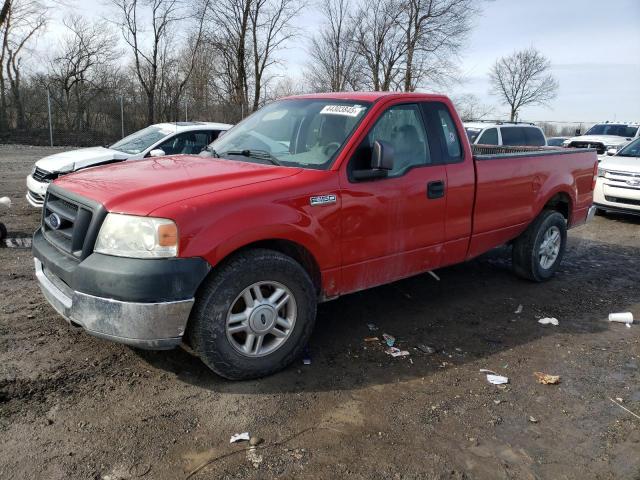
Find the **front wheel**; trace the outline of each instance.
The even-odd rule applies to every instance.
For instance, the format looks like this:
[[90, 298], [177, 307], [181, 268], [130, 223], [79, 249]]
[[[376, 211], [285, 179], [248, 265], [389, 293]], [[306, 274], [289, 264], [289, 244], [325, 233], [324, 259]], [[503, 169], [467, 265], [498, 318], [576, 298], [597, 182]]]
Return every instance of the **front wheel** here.
[[567, 233], [566, 219], [558, 211], [544, 210], [533, 222], [514, 242], [512, 257], [514, 270], [517, 275], [530, 280], [538, 282], [545, 281], [553, 277], [561, 262], [566, 247]]
[[219, 269], [199, 291], [189, 322], [187, 335], [193, 349], [208, 367], [225, 378], [236, 380], [262, 377], [283, 369], [300, 355], [312, 332], [316, 313], [316, 296], [314, 286], [307, 272], [292, 258], [278, 252], [264, 249], [255, 249], [238, 254]]

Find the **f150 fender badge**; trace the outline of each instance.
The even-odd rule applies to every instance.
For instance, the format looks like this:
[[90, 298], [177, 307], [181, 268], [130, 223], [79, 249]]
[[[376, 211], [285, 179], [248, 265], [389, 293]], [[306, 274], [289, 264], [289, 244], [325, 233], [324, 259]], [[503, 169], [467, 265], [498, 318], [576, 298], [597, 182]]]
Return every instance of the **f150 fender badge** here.
[[327, 195], [322, 195], [310, 197], [310, 205], [313, 206], [332, 204], [336, 203], [338, 197], [334, 194], [325, 194]]

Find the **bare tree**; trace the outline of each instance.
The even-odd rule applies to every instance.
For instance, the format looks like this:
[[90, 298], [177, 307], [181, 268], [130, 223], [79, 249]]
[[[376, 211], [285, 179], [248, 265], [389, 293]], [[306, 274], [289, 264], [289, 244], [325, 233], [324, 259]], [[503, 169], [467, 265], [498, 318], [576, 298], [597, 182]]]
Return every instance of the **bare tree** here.
[[471, 28], [471, 19], [477, 10], [476, 3], [472, 0], [406, 0], [403, 4], [403, 17], [399, 20], [404, 32], [406, 52], [404, 70], [404, 91], [413, 91], [423, 82], [428, 79], [435, 83], [440, 83], [455, 77], [455, 67], [450, 57], [455, 56], [464, 43]]
[[387, 91], [398, 85], [398, 79], [403, 76], [403, 71], [400, 67], [400, 63], [406, 52], [406, 45], [403, 41], [403, 31], [401, 25], [401, 20], [403, 13], [399, 0], [381, 0], [370, 4], [362, 4], [356, 14], [355, 50], [364, 61], [364, 70], [367, 86], [376, 91]]
[[525, 50], [517, 51], [510, 55], [497, 60], [491, 69], [489, 74], [491, 85], [491, 93], [497, 96], [502, 102], [510, 107], [510, 118], [512, 122], [516, 119], [521, 108], [528, 105], [544, 105], [557, 96], [558, 83], [550, 73], [550, 61], [537, 50], [532, 47]]
[[253, 54], [254, 91], [253, 100], [253, 111], [257, 110], [261, 104], [261, 96], [265, 81], [265, 71], [271, 66], [278, 62], [274, 54], [279, 49], [297, 33], [291, 26], [292, 21], [299, 11], [297, 0], [254, 0], [254, 4], [250, 14]]
[[459, 115], [463, 121], [481, 120], [488, 117], [494, 113], [494, 109], [491, 105], [483, 104], [477, 96], [473, 94], [462, 94], [451, 98]]
[[24, 106], [21, 96], [22, 64], [23, 55], [28, 49], [29, 44], [46, 25], [47, 17], [47, 7], [38, 0], [12, 0], [5, 17], [4, 23], [0, 32], [2, 36], [2, 45], [0, 53], [0, 107], [3, 111], [0, 115], [0, 126], [6, 125], [7, 100], [5, 94], [6, 83], [8, 82], [17, 128], [25, 129], [25, 117]]
[[[111, 0], [119, 13], [120, 18], [119, 22], [125, 41], [133, 51], [135, 73], [147, 99], [147, 123], [154, 123], [156, 119], [156, 98], [160, 84], [164, 81], [163, 76], [167, 75], [168, 71], [162, 67], [167, 65], [167, 54], [175, 50], [177, 46], [171, 43], [176, 38], [172, 34], [184, 19], [195, 19], [196, 35], [192, 44], [192, 52], [190, 66], [179, 87], [180, 91], [184, 88], [195, 65], [195, 58], [194, 53], [201, 41], [205, 14], [209, 4], [209, 0], [205, 0], [203, 5], [186, 4], [179, 0]], [[149, 30], [142, 25], [147, 15], [151, 21]], [[144, 44], [150, 42], [150, 47]], [[140, 13], [146, 7], [146, 11]]]
[[320, 32], [312, 38], [309, 54], [312, 60], [309, 69], [309, 83], [314, 90], [323, 91], [339, 91], [358, 88], [360, 82], [359, 75], [359, 57], [356, 50], [355, 40], [356, 27], [349, 11], [349, 0], [323, 0], [321, 6], [321, 12], [325, 18], [325, 24], [321, 26]]
[[[95, 89], [101, 81], [104, 73], [101, 67], [113, 68], [113, 64], [120, 52], [116, 49], [117, 41], [115, 33], [106, 22], [100, 21], [92, 23], [77, 15], [73, 15], [63, 21], [70, 34], [63, 39], [60, 50], [51, 63], [50, 71], [53, 84], [59, 87], [62, 93], [62, 104], [65, 117], [65, 125], [67, 129], [74, 127], [78, 130], [82, 129], [82, 124], [88, 103]], [[72, 118], [74, 109], [76, 117]]]

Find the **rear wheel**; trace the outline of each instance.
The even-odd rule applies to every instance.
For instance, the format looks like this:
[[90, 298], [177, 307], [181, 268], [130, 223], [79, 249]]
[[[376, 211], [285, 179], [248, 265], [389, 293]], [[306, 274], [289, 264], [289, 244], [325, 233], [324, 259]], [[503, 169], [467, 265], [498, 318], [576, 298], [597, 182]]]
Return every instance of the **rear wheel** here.
[[540, 282], [550, 279], [554, 275], [560, 264], [566, 247], [567, 231], [566, 220], [558, 211], [546, 210], [540, 214], [521, 236], [514, 241], [512, 258], [514, 270], [517, 275], [533, 281]]
[[316, 296], [314, 286], [308, 274], [295, 260], [281, 253], [264, 249], [258, 249], [240, 253], [220, 268], [199, 291], [189, 323], [188, 338], [193, 349], [208, 367], [227, 379], [246, 379], [262, 377], [283, 369], [299, 355], [310, 337], [315, 320], [316, 308]]

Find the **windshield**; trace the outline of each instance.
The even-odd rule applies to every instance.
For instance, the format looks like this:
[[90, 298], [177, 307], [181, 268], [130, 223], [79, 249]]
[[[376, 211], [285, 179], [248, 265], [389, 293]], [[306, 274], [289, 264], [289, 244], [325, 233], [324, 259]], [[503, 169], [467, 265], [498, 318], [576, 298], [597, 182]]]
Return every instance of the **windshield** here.
[[482, 130], [481, 128], [474, 128], [467, 127], [465, 130], [469, 139], [469, 143], [474, 143], [476, 139], [477, 139], [479, 134]]
[[175, 130], [166, 127], [150, 126], [124, 138], [110, 146], [109, 148], [130, 154], [137, 154], [145, 150], [157, 142], [169, 135], [175, 132]]
[[632, 126], [621, 124], [596, 124], [587, 131], [585, 135], [611, 135], [623, 137], [635, 137], [638, 128], [637, 126]]
[[630, 157], [640, 157], [640, 138], [638, 138], [621, 149], [617, 154], [617, 156]]
[[363, 102], [344, 101], [332, 99], [292, 99], [274, 102], [253, 114], [210, 145], [207, 150], [215, 156], [228, 157], [239, 160], [266, 162], [287, 166], [297, 166], [306, 168], [325, 169], [329, 167], [340, 149], [365, 114], [370, 104]]

